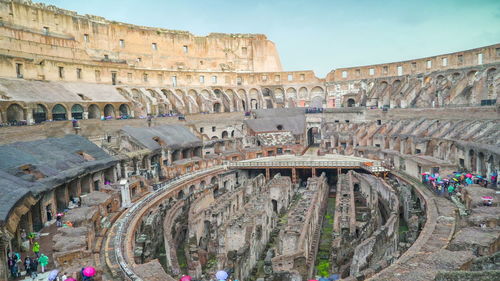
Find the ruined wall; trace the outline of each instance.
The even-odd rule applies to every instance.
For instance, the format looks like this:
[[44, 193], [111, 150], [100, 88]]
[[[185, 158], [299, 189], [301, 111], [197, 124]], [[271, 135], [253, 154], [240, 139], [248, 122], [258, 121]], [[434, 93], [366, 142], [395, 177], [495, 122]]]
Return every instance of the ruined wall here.
[[287, 218], [287, 223], [282, 226], [279, 233], [275, 250], [275, 256], [272, 260], [273, 272], [289, 272], [300, 275], [304, 279], [311, 277], [313, 273], [317, 250], [321, 224], [327, 200], [326, 199], [329, 188], [324, 173], [319, 177], [309, 178], [305, 190], [299, 190], [300, 198], [288, 213]]
[[[378, 195], [377, 209], [382, 204], [386, 210], [388, 217], [384, 219], [385, 223], [376, 229], [370, 237], [364, 240], [355, 248], [350, 269], [350, 276], [357, 276], [368, 268], [380, 263], [381, 260], [385, 261], [397, 258], [399, 235], [398, 231], [399, 225], [399, 201], [395, 191], [388, 185], [380, 179], [376, 179], [375, 184], [369, 185]], [[374, 176], [359, 174], [354, 174], [358, 179], [365, 180], [369, 180]]]
[[82, 16], [74, 12], [40, 4], [33, 4], [27, 1], [1, 1], [0, 6], [0, 15], [3, 21], [1, 29], [2, 35], [12, 39], [8, 41], [3, 41], [2, 50], [15, 50], [19, 54], [29, 54], [47, 56], [67, 60], [101, 61], [108, 64], [115, 63], [127, 64], [135, 67], [146, 68], [217, 70], [263, 71], [281, 71], [281, 63], [274, 44], [263, 35], [255, 34], [230, 34], [212, 33], [205, 37], [193, 35], [189, 32], [131, 25], [107, 20], [101, 17], [88, 15]]

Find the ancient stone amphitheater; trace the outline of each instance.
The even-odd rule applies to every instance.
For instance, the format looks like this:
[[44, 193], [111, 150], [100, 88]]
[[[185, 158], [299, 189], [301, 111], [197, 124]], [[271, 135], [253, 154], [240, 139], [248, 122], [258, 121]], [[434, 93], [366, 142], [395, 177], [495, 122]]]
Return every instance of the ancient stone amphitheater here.
[[[268, 281], [307, 280], [322, 277], [331, 280], [500, 280], [499, 239], [500, 195], [497, 184], [500, 165], [500, 44], [413, 60], [332, 70], [325, 78], [318, 78], [311, 70], [283, 71], [275, 45], [262, 34], [212, 34], [202, 37], [183, 31], [137, 26], [21, 0], [0, 1], [0, 280], [11, 280], [11, 268], [6, 262], [14, 252], [33, 257], [32, 243], [37, 240], [50, 261], [47, 267], [79, 278], [81, 267], [90, 266], [97, 268], [96, 280], [177, 280], [187, 274], [195, 280], [212, 280], [219, 269], [228, 272], [231, 279]], [[54, 220], [61, 212], [63, 227], [57, 227]]]

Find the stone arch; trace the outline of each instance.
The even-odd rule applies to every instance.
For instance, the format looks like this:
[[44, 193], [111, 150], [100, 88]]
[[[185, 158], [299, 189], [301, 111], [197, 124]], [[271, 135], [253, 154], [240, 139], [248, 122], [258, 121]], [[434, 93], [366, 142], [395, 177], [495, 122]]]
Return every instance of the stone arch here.
[[39, 123], [43, 122], [47, 120], [47, 115], [48, 111], [46, 106], [42, 104], [37, 104], [32, 113], [33, 114], [33, 118], [35, 123]]
[[84, 111], [83, 106], [82, 106], [79, 104], [74, 104], [71, 108], [71, 113], [72, 119], [79, 120], [83, 119], [83, 115]]
[[67, 109], [61, 104], [56, 104], [52, 109], [52, 119], [55, 121], [67, 120]]
[[299, 98], [299, 99], [303, 100], [308, 98], [308, 91], [306, 87], [301, 87], [298, 92]]
[[126, 104], [122, 104], [119, 106], [119, 110], [120, 116], [125, 117], [127, 117], [131, 115], [131, 112], [129, 106]]
[[195, 90], [193, 89], [191, 89], [188, 91], [188, 95], [191, 99], [196, 104], [198, 108], [198, 112], [204, 111], [204, 108], [203, 101], [200, 94]]
[[253, 88], [249, 90], [250, 108], [251, 109], [258, 109], [262, 107], [261, 104], [261, 100], [262, 100], [259, 93], [257, 89]]
[[324, 94], [325, 92], [323, 88], [319, 86], [316, 86], [311, 89], [311, 97], [321, 96], [324, 97]]
[[222, 140], [223, 139], [227, 139], [229, 135], [230, 134], [226, 131], [223, 131], [221, 135]]
[[311, 99], [311, 101], [309, 107], [316, 108], [323, 108], [324, 106], [325, 101], [324, 97], [320, 96], [316, 96]]
[[347, 101], [347, 107], [355, 107], [355, 103], [356, 103], [354, 99], [355, 98], [349, 98]]
[[286, 101], [287, 101], [285, 106], [291, 108], [296, 107], [297, 94], [297, 90], [295, 88], [291, 87], [286, 90], [285, 98], [286, 96]]
[[111, 104], [106, 104], [104, 108], [104, 116], [107, 117], [113, 117], [114, 119], [115, 115], [115, 109], [113, 105]]
[[88, 108], [88, 119], [100, 119], [101, 115], [101, 112], [99, 107], [95, 104], [90, 104]]
[[213, 112], [216, 113], [220, 113], [221, 111], [221, 104], [219, 102], [215, 102], [213, 105]]
[[15, 103], [13, 104], [12, 104], [8, 107], [6, 112], [7, 114], [7, 122], [11, 123], [16, 122], [23, 121], [21, 120], [26, 120], [26, 116], [24, 110], [19, 104]]

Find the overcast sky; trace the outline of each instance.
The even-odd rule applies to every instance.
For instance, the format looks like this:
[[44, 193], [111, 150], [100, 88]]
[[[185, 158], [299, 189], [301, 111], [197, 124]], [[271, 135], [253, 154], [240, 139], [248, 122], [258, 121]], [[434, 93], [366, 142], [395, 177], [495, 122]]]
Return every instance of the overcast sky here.
[[382, 63], [418, 58], [500, 43], [500, 0], [344, 0], [163, 0], [118, 0], [47, 0], [42, 2], [78, 12], [80, 14], [94, 14], [112, 20], [125, 22], [133, 24], [189, 31], [196, 35], [206, 35], [212, 32], [235, 33], [262, 33], [267, 35], [269, 39], [276, 43], [284, 70], [314, 70], [319, 77], [323, 77], [334, 68]]

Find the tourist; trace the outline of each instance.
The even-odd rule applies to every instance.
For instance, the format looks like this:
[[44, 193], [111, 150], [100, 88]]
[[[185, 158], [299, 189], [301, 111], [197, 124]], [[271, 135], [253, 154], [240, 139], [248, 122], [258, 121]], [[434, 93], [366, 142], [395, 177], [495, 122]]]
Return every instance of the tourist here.
[[67, 275], [69, 273], [66, 272], [64, 272], [60, 279], [62, 280], [60, 281], [64, 281], [68, 278]]
[[26, 273], [26, 276], [31, 276], [31, 258], [29, 257], [25, 257], [24, 264], [25, 269]]
[[58, 213], [56, 217], [56, 225], [57, 227], [61, 227], [62, 225], [62, 214]]
[[48, 264], [49, 262], [49, 258], [45, 255], [42, 253], [38, 259], [39, 264], [41, 267], [41, 272], [43, 273], [45, 272], [45, 268]]
[[32, 249], [33, 253], [35, 254], [37, 258], [39, 257], [40, 245], [37, 241], [35, 241]]
[[37, 274], [38, 268], [38, 260], [35, 258], [33, 258], [31, 262], [31, 267], [30, 265], [31, 273], [31, 278], [34, 279], [39, 275]]

